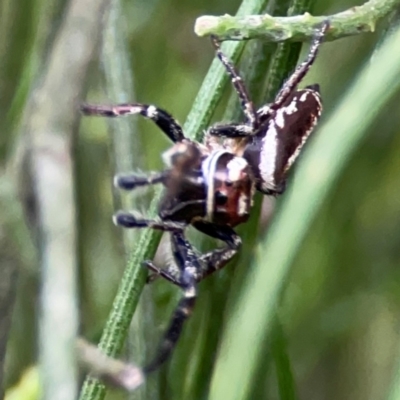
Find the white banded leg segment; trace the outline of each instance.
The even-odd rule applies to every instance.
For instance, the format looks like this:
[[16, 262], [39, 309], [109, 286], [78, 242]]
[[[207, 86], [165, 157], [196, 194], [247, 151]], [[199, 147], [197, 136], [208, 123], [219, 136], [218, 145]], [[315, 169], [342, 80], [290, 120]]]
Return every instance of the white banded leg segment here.
[[125, 103], [127, 104], [105, 105], [83, 104], [80, 109], [84, 115], [93, 116], [115, 117], [138, 114], [151, 120], [158, 125], [161, 130], [174, 142], [182, 141], [185, 138], [180, 124], [166, 111], [151, 105], [136, 103]]

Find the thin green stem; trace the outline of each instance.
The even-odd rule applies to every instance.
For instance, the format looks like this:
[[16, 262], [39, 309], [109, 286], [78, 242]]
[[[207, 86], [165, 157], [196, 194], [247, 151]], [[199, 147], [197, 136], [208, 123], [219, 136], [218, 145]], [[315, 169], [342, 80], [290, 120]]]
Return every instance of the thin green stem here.
[[[113, 0], [104, 32], [101, 60], [104, 69], [105, 87], [107, 97], [117, 103], [126, 103], [136, 101], [134, 82], [128, 47], [126, 31], [123, 16], [123, 5], [121, 0]], [[112, 158], [115, 164], [114, 168], [117, 173], [124, 173], [142, 168], [144, 160], [140, 135], [131, 134], [137, 131], [137, 118], [125, 118], [113, 119], [107, 119], [110, 130], [112, 145]], [[145, 359], [146, 337], [143, 329], [141, 329], [152, 314], [151, 309], [152, 305], [150, 292], [144, 293], [148, 298], [144, 301], [140, 302], [131, 323], [126, 351], [128, 358], [135, 358], [131, 355], [143, 354]], [[124, 209], [142, 209], [143, 205], [139, 196], [121, 196], [119, 191], [115, 191], [115, 202]], [[129, 254], [134, 248], [140, 236], [140, 230], [122, 229], [122, 235], [124, 242], [125, 254]], [[135, 400], [148, 398], [144, 387], [134, 393]], [[152, 398], [156, 399], [153, 392]]]
[[[135, 100], [134, 85], [131, 69], [131, 64], [129, 58], [123, 20], [121, 22], [122, 10], [122, 6], [120, 0], [113, 0], [105, 28], [101, 56], [101, 62], [104, 69], [106, 96], [117, 103], [131, 102]], [[108, 123], [111, 130], [111, 135], [115, 157], [115, 168], [117, 172], [124, 172], [132, 170], [135, 167], [141, 166], [142, 154], [138, 135], [132, 135], [132, 132], [136, 131], [135, 119], [123, 118], [119, 119], [110, 119]]]
[[195, 26], [195, 33], [200, 36], [216, 35], [223, 40], [239, 40], [255, 38], [261, 38], [265, 40], [274, 42], [291, 41], [304, 41], [310, 39], [318, 26], [325, 20], [329, 19], [331, 25], [327, 35], [327, 40], [333, 40], [348, 36], [366, 32], [374, 32], [377, 22], [394, 10], [400, 4], [400, 0], [371, 0], [362, 6], [354, 7], [342, 12], [328, 16], [313, 16], [308, 13], [289, 17], [274, 17], [270, 15], [248, 15], [244, 17], [235, 17], [227, 15], [221, 16], [204, 16], [197, 18]]

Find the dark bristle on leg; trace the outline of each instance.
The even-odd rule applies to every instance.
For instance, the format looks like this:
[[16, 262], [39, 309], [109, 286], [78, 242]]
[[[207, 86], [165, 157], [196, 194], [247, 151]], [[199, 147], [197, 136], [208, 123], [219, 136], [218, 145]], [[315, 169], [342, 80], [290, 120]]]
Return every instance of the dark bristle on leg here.
[[250, 98], [249, 94], [243, 81], [232, 62], [228, 59], [222, 51], [220, 47], [220, 42], [216, 37], [212, 35], [211, 40], [216, 52], [217, 56], [225, 68], [231, 79], [233, 86], [237, 93], [241, 103], [242, 108], [247, 120], [247, 124], [253, 128], [253, 130], [257, 129], [259, 123], [255, 107], [253, 103]]
[[81, 105], [80, 110], [84, 115], [91, 116], [117, 117], [121, 116], [138, 114], [153, 121], [173, 142], [178, 142], [185, 139], [182, 128], [178, 122], [166, 111], [151, 105], [136, 103], [131, 103], [129, 104], [103, 105], [85, 104]]

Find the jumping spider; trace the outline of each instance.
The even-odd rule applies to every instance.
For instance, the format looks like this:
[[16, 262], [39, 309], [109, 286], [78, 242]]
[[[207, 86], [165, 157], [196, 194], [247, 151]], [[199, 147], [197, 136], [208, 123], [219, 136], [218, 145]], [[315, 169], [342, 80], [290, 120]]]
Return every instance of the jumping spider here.
[[[153, 121], [175, 144], [162, 155], [167, 169], [144, 177], [133, 174], [115, 176], [115, 186], [127, 190], [132, 190], [140, 186], [152, 185], [160, 183], [165, 186], [165, 192], [159, 207], [159, 219], [154, 220], [138, 218], [129, 212], [118, 212], [114, 217], [115, 224], [128, 228], [151, 228], [170, 232], [173, 252], [178, 271], [170, 269], [159, 269], [148, 261], [145, 265], [156, 274], [178, 286], [183, 290], [183, 296], [175, 311], [155, 357], [143, 370], [144, 374], [154, 371], [169, 357], [180, 335], [184, 321], [189, 317], [194, 306], [197, 293], [197, 284], [207, 276], [224, 267], [237, 252], [242, 241], [232, 228], [248, 219], [255, 191], [268, 195], [278, 195], [284, 191], [286, 176], [321, 115], [322, 106], [318, 85], [313, 85], [297, 90], [297, 86], [306, 74], [315, 60], [318, 50], [329, 25], [326, 21], [316, 32], [307, 57], [295, 70], [277, 94], [275, 101], [256, 110], [243, 82], [230, 60], [224, 55], [216, 38], [211, 38], [217, 56], [225, 68], [239, 97], [246, 120], [242, 123], [216, 124], [207, 129], [203, 143], [196, 142], [185, 137], [180, 125], [169, 113], [154, 106], [137, 103], [112, 105], [82, 105], [82, 112], [86, 115], [113, 117], [134, 114], [139, 114]], [[184, 236], [184, 231], [188, 224], [207, 235], [225, 242], [227, 247], [198, 256]]]

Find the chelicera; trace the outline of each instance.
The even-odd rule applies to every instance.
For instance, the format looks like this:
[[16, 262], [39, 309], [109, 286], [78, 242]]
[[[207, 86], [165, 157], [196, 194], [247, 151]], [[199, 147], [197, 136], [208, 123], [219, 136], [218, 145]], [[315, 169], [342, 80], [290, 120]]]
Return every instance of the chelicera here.
[[[176, 309], [154, 359], [143, 370], [144, 374], [154, 371], [169, 357], [181, 333], [183, 324], [193, 309], [197, 293], [197, 284], [207, 276], [224, 267], [240, 248], [241, 240], [233, 228], [247, 220], [250, 214], [255, 190], [267, 195], [278, 195], [284, 191], [287, 174], [319, 119], [322, 109], [321, 99], [318, 84], [299, 89], [297, 87], [314, 62], [320, 45], [329, 26], [326, 21], [316, 32], [307, 57], [295, 70], [277, 94], [274, 102], [256, 109], [241, 78], [233, 65], [222, 52], [218, 40], [213, 37], [212, 41], [219, 59], [225, 68], [239, 97], [245, 117], [244, 123], [215, 124], [207, 130], [203, 144], [186, 138], [180, 125], [169, 113], [152, 105], [136, 103], [112, 105], [81, 105], [82, 112], [86, 115], [113, 117], [138, 114], [153, 121], [174, 144], [163, 156], [166, 167], [163, 171], [143, 177], [136, 174], [115, 176], [115, 186], [127, 190], [133, 190], [137, 187], [158, 184], [164, 185], [165, 189], [159, 208], [159, 219], [140, 219], [132, 213], [121, 211], [114, 216], [115, 223], [126, 228], [151, 228], [170, 232], [173, 254], [177, 266], [160, 270], [148, 260], [145, 264], [151, 271], [183, 289], [183, 296]], [[225, 242], [227, 246], [198, 256], [183, 233], [188, 224], [207, 235]]]

